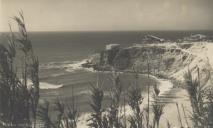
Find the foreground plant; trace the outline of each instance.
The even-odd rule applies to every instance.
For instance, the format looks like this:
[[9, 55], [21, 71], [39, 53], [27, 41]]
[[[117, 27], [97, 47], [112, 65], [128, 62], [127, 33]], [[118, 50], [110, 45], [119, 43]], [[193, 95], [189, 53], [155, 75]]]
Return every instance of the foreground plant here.
[[152, 105], [152, 110], [154, 115], [153, 120], [153, 128], [157, 127], [158, 128], [159, 128], [160, 119], [163, 113], [163, 110], [165, 105], [163, 103], [159, 102], [159, 95], [160, 91], [158, 87], [157, 86], [156, 84], [154, 87], [154, 92], [153, 96], [154, 102]]
[[104, 128], [104, 124], [107, 125], [108, 125], [106, 121], [105, 124], [103, 120], [106, 120], [106, 117], [103, 118], [103, 111], [104, 113], [102, 106], [103, 98], [104, 94], [102, 89], [100, 88], [98, 84], [96, 85], [98, 86], [93, 86], [92, 84], [91, 88], [92, 86], [91, 91], [92, 95], [91, 96], [91, 101], [90, 105], [93, 111], [94, 111], [91, 115], [90, 119], [88, 119], [89, 124], [88, 125], [89, 127], [96, 128]]
[[[8, 45], [6, 46], [0, 45], [0, 85], [0, 119], [3, 126], [18, 127], [35, 127], [36, 121], [36, 111], [38, 103], [39, 97], [39, 80], [38, 73], [39, 63], [37, 58], [34, 54], [30, 40], [29, 40], [25, 25], [24, 19], [23, 12], [20, 12], [19, 15], [12, 18], [17, 22], [19, 28], [19, 32], [14, 35], [10, 26], [11, 33], [8, 39]], [[29, 78], [32, 82], [32, 85], [30, 85]]]
[[38, 113], [37, 115], [39, 120], [39, 124], [40, 124], [45, 128], [77, 128], [78, 115], [78, 111], [72, 106], [68, 106], [64, 104], [58, 100], [57, 100], [55, 104], [55, 108], [54, 112], [55, 112], [59, 113], [55, 116], [57, 117], [55, 121], [50, 118], [51, 111], [50, 110], [50, 105], [48, 101], [45, 101], [38, 109]]
[[56, 104], [56, 111], [59, 112], [58, 117], [57, 115], [56, 127], [59, 128], [77, 128], [78, 112], [75, 108], [75, 104], [74, 106], [75, 103], [71, 103], [74, 105], [70, 106], [67, 106], [67, 110], [64, 104], [59, 101], [57, 101]]
[[212, 100], [213, 96], [210, 89], [207, 90], [204, 86], [200, 84], [199, 72], [199, 68], [198, 70], [198, 77], [194, 79], [193, 78], [191, 71], [189, 71], [185, 74], [186, 88], [188, 92], [191, 103], [192, 108], [192, 112], [191, 116], [193, 123], [194, 127], [198, 128], [202, 128], [204, 127], [209, 128], [213, 127], [213, 123], [212, 118], [213, 120], [213, 116], [212, 105], [213, 107]]
[[131, 108], [133, 112], [133, 116], [132, 114], [129, 119], [130, 127], [131, 128], [142, 128], [144, 126], [143, 121], [143, 113], [140, 107], [140, 106], [142, 103], [143, 99], [141, 93], [142, 92], [140, 88], [136, 86], [133, 86], [129, 91], [129, 96], [128, 94], [129, 100], [129, 102], [128, 103]]
[[121, 111], [119, 107], [120, 107], [121, 103], [119, 102], [121, 102], [122, 86], [120, 82], [120, 78], [118, 73], [113, 73], [112, 76], [112, 80], [110, 80], [114, 83], [113, 84], [111, 92], [111, 104], [108, 111], [108, 115], [107, 117], [109, 121], [109, 126], [112, 127], [121, 128], [119, 127], [124, 127], [122, 123], [121, 122], [121, 117], [120, 112], [121, 114], [120, 110]]

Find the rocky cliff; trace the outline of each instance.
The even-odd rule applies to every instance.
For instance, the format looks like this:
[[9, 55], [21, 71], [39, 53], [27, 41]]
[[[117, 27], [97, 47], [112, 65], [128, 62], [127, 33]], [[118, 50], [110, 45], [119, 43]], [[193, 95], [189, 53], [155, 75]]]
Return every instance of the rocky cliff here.
[[[151, 74], [165, 77], [174, 79], [180, 81], [184, 81], [184, 75], [188, 70], [192, 71], [196, 78], [199, 70], [201, 80], [203, 84], [209, 83], [210, 78], [212, 69], [207, 52], [209, 51], [208, 46], [209, 42], [194, 42], [192, 43], [170, 43], [148, 44], [137, 44], [133, 46], [125, 48], [121, 48], [114, 50], [113, 49], [104, 51], [97, 57], [96, 55], [96, 61], [95, 68], [99, 70], [111, 70], [113, 67], [113, 70], [126, 71], [136, 71], [142, 73], [147, 73], [148, 69]], [[100, 60], [97, 62], [97, 58]]]

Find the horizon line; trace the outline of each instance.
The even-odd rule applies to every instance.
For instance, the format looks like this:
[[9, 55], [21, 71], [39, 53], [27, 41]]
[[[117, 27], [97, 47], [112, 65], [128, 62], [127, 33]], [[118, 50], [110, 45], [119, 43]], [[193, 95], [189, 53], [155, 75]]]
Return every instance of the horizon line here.
[[[170, 32], [174, 31], [185, 32], [190, 31], [188, 32], [197, 31], [213, 31], [213, 28], [212, 30], [208, 29], [199, 29], [201, 30], [197, 29], [193, 29], [191, 30], [68, 30], [52, 31], [44, 31], [46, 30], [42, 31], [44, 30], [38, 31], [26, 31], [29, 32], [167, 32], [172, 31]], [[0, 33], [6, 33], [10, 32], [9, 30], [7, 31], [0, 31]], [[16, 33], [17, 32], [19, 31], [12, 31]]]

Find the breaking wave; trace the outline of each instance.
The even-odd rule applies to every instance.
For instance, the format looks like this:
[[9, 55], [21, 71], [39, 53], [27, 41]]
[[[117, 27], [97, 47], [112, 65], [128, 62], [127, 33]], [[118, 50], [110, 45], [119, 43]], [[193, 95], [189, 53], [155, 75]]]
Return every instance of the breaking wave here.
[[60, 69], [64, 70], [68, 72], [75, 72], [77, 70], [84, 70], [92, 72], [94, 71], [93, 68], [86, 68], [82, 67], [82, 64], [87, 63], [85, 62], [89, 61], [89, 59], [83, 59], [85, 60], [77, 61], [72, 61], [56, 62], [52, 62], [45, 64], [41, 64], [40, 69]]
[[40, 89], [57, 89], [63, 87], [63, 85], [61, 84], [57, 85], [44, 82], [40, 82]]
[[[57, 89], [63, 87], [63, 84], [55, 85], [57, 84], [52, 84], [45, 82], [40, 82], [39, 88], [42, 89]], [[28, 79], [28, 84], [27, 88], [29, 89], [32, 88], [32, 84], [33, 85], [31, 80]]]

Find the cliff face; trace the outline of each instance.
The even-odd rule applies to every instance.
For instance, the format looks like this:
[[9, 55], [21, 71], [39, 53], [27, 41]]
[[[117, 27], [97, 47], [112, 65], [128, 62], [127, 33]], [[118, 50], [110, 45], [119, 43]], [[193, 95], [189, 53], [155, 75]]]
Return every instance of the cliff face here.
[[200, 74], [203, 83], [207, 83], [210, 76], [211, 66], [210, 66], [208, 57], [205, 54], [207, 48], [206, 45], [208, 43], [195, 42], [193, 43], [183, 43], [179, 44], [173, 43], [162, 44], [138, 45], [126, 48], [121, 48], [114, 50], [110, 50], [103, 52], [101, 57], [100, 62], [99, 68], [104, 69], [109, 69], [112, 67], [117, 70], [128, 71], [137, 71], [141, 73], [148, 73], [148, 63], [150, 71], [153, 75], [161, 75], [181, 81], [185, 80], [184, 79], [184, 74], [189, 70], [193, 72], [195, 77], [197, 76], [197, 67], [199, 67]]

